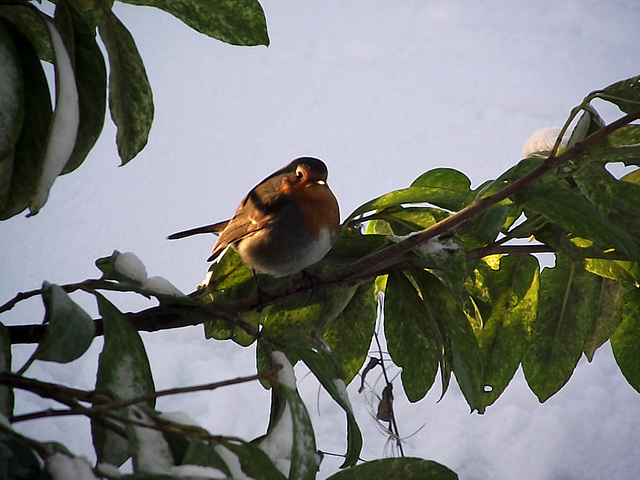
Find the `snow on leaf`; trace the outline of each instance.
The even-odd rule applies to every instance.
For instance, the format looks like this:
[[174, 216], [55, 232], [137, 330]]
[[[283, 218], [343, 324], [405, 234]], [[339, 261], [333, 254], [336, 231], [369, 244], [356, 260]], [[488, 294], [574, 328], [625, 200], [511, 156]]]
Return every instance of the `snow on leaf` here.
[[[561, 131], [561, 127], [547, 127], [537, 131], [527, 140], [523, 146], [522, 153], [525, 158], [533, 154], [538, 153], [551, 151]], [[566, 142], [560, 145], [563, 146]]]
[[114, 268], [119, 274], [128, 279], [140, 284], [144, 283], [147, 279], [147, 273], [146, 268], [141, 260], [133, 252], [124, 252], [117, 255], [114, 262]]
[[63, 453], [55, 453], [48, 458], [46, 462], [46, 468], [53, 480], [67, 480], [71, 479], [78, 480], [98, 480], [98, 477], [95, 476], [88, 461], [85, 457], [71, 457]]
[[58, 176], [63, 170], [73, 151], [76, 141], [79, 122], [79, 114], [78, 93], [71, 61], [60, 35], [52, 23], [47, 23], [56, 60], [55, 64], [56, 78], [56, 106], [50, 131], [46, 151], [42, 174], [38, 183], [38, 187], [30, 205], [30, 216], [37, 214], [48, 198], [50, 189]]

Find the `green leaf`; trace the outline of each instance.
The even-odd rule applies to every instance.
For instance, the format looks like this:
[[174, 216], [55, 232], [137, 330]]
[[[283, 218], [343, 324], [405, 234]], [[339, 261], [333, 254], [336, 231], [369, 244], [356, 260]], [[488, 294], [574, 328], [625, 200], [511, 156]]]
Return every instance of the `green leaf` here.
[[281, 352], [272, 352], [272, 362], [281, 364], [283, 368], [276, 374], [279, 381], [272, 382], [272, 398], [271, 415], [267, 434], [253, 441], [276, 463], [280, 460], [290, 459], [289, 479], [311, 480], [315, 478], [318, 465], [316, 450], [315, 436], [308, 413], [296, 389], [293, 368], [285, 355]]
[[[630, 213], [622, 203], [615, 199], [615, 206], [610, 211], [608, 217], [609, 220], [632, 238], [636, 239], [640, 239], [640, 216]], [[632, 261], [638, 261], [635, 259], [629, 259]], [[618, 254], [615, 258], [620, 258]], [[616, 208], [619, 206], [623, 208]]]
[[640, 109], [640, 76], [636, 76], [631, 78], [617, 82], [609, 86], [597, 93], [597, 97], [615, 104], [624, 112], [628, 114], [636, 111]]
[[467, 205], [472, 199], [471, 182], [467, 176], [461, 172], [448, 168], [438, 168], [425, 172], [413, 181], [410, 187], [417, 187], [433, 189], [438, 201], [430, 202], [450, 210], [458, 210]]
[[183, 457], [179, 463], [181, 465], [196, 465], [213, 467], [218, 469], [229, 477], [233, 477], [227, 466], [220, 455], [216, 450], [216, 445], [212, 442], [205, 442], [196, 438], [191, 438], [186, 451]]
[[110, 72], [109, 77], [109, 105], [112, 118], [117, 127], [116, 141], [123, 166], [140, 152], [147, 142], [153, 118], [154, 109], [151, 89], [143, 63], [133, 38], [128, 30], [112, 12], [103, 8], [99, 10], [99, 32], [109, 55]]
[[636, 169], [620, 177], [620, 180], [636, 184], [640, 184], [640, 168], [636, 168]]
[[458, 476], [452, 471], [446, 467], [435, 462], [416, 458], [404, 457], [406, 458], [389, 458], [371, 461], [337, 473], [326, 480], [369, 480], [373, 479], [396, 480], [457, 480]]
[[39, 11], [26, 4], [22, 5], [17, 4], [13, 5], [2, 4], [0, 7], [0, 16], [4, 17], [19, 29], [26, 37], [37, 53], [38, 58], [49, 63], [53, 63], [54, 57], [50, 40], [50, 36], [47, 26], [41, 21], [43, 14]]
[[585, 261], [585, 269], [590, 272], [607, 279], [614, 280], [625, 280], [635, 282], [640, 282], [640, 265], [634, 262], [593, 258], [587, 258]]
[[[6, 219], [21, 212], [28, 207], [42, 172], [47, 136], [42, 132], [48, 132], [52, 117], [51, 98], [47, 81], [36, 51], [25, 35], [8, 23], [4, 23], [12, 37], [22, 73], [24, 100], [22, 115], [20, 135], [15, 145], [11, 169], [6, 164], [2, 169], [4, 174], [11, 173], [10, 188], [6, 193], [6, 186], [7, 180], [3, 180], [4, 198], [0, 198], [0, 219]], [[40, 17], [32, 12], [29, 16], [32, 23], [40, 23]]]
[[268, 339], [277, 341], [287, 346], [286, 353], [295, 355], [294, 349], [299, 348], [303, 349], [307, 348], [309, 339], [323, 334], [328, 325], [332, 323], [346, 307], [357, 290], [358, 284], [347, 286], [333, 286], [314, 293], [310, 296], [299, 297], [264, 309], [262, 319], [263, 328], [262, 332]]
[[[11, 372], [11, 344], [9, 334], [7, 329], [0, 321], [0, 373]], [[12, 388], [5, 386], [0, 386], [0, 414], [7, 418], [12, 417], [14, 404], [14, 393]]]
[[470, 180], [463, 174], [455, 170], [442, 168], [427, 172], [415, 180], [410, 187], [385, 194], [358, 207], [347, 219], [351, 219], [368, 212], [383, 209], [389, 207], [396, 207], [406, 204], [414, 204], [429, 203], [449, 210], [456, 211], [462, 208], [473, 200], [473, 194], [470, 189]]
[[68, 173], [80, 166], [97, 140], [103, 128], [106, 108], [106, 92], [107, 84], [106, 69], [104, 59], [95, 39], [95, 31], [76, 10], [70, 1], [58, 0], [55, 13], [55, 23], [69, 53], [74, 70], [79, 100], [79, 127], [75, 148], [62, 173]]
[[372, 234], [383, 235], [406, 235], [415, 231], [425, 229], [450, 216], [450, 214], [442, 210], [430, 207], [407, 207], [397, 206], [395, 207], [389, 207], [367, 216], [366, 219], [368, 223], [367, 232], [367, 237]]
[[[234, 249], [228, 249], [221, 259], [210, 267], [211, 276], [202, 299], [206, 302], [214, 301], [221, 301], [245, 298], [256, 293], [255, 283], [251, 272]], [[256, 338], [239, 327], [220, 320], [215, 320], [204, 323], [205, 338], [223, 340], [230, 339], [242, 346], [252, 345]], [[260, 321], [267, 309], [261, 313], [255, 312], [247, 312], [241, 315], [241, 319], [258, 329]]]
[[39, 360], [67, 363], [79, 358], [90, 346], [95, 336], [95, 327], [92, 318], [70, 298], [68, 294], [59, 286], [45, 281], [42, 294], [46, 310], [45, 321], [48, 325], [47, 333], [37, 349], [34, 353], [34, 357]]
[[613, 185], [614, 204], [616, 208], [624, 210], [636, 216], [640, 217], [640, 185], [626, 181], [616, 181]]
[[607, 136], [608, 143], [610, 147], [630, 147], [640, 143], [640, 125], [636, 124], [629, 124], [631, 125], [626, 125], [618, 129]]
[[590, 331], [586, 339], [584, 347], [584, 352], [590, 363], [592, 361], [596, 350], [606, 342], [612, 335], [622, 320], [622, 309], [624, 305], [624, 296], [625, 290], [620, 282], [615, 281], [605, 278], [598, 278], [599, 290], [597, 314]]
[[122, 0], [126, 3], [156, 7], [171, 14], [199, 32], [227, 43], [245, 46], [262, 45], [269, 46], [269, 41], [265, 15], [260, 4], [254, 0], [238, 0], [231, 2], [220, 0], [186, 0], [179, 2], [168, 0]]
[[603, 250], [613, 248], [620, 252], [626, 253], [630, 258], [635, 259], [637, 254], [637, 249], [633, 239], [613, 223], [602, 216], [595, 206], [580, 195], [556, 182], [543, 184], [533, 188], [529, 192], [530, 196], [526, 203], [525, 208], [544, 216], [573, 235], [594, 241]]
[[570, 262], [564, 255], [557, 255], [556, 266], [552, 268], [545, 268], [541, 274], [538, 314], [532, 329], [529, 346], [523, 358], [523, 368], [528, 384], [542, 403], [559, 390], [569, 379], [583, 351], [584, 346], [598, 313], [598, 277], [586, 272], [578, 262]]
[[539, 268], [537, 259], [529, 255], [511, 255], [501, 258], [499, 271], [488, 268], [483, 269], [483, 278], [488, 288], [491, 306], [490, 315], [486, 319], [482, 329], [477, 335], [484, 368], [484, 385], [492, 388], [486, 388], [482, 397], [482, 409], [494, 403], [508, 385], [519, 366], [526, 348], [532, 323], [535, 319], [538, 308], [539, 278]]
[[579, 189], [588, 200], [597, 207], [600, 212], [606, 215], [613, 204], [617, 180], [605, 169], [604, 164], [598, 163], [589, 163], [576, 172], [573, 177]]
[[282, 397], [284, 397], [289, 409], [293, 426], [291, 462], [289, 478], [302, 480], [306, 479], [311, 480], [315, 479], [318, 466], [318, 459], [316, 455], [316, 447], [314, 431], [308, 413], [304, 404], [297, 391], [284, 387], [276, 387], [275, 388]]
[[485, 246], [493, 242], [503, 229], [507, 220], [516, 208], [508, 199], [498, 204], [494, 205], [483, 211], [474, 217], [470, 225], [461, 232], [464, 243], [467, 250], [480, 247]]
[[367, 356], [376, 322], [377, 296], [373, 281], [360, 285], [348, 304], [337, 318], [331, 323], [324, 333], [323, 338], [336, 358], [340, 363], [346, 375], [347, 384], [355, 377], [360, 370]]
[[385, 291], [384, 310], [384, 327], [388, 350], [395, 364], [403, 369], [401, 375], [403, 387], [408, 399], [412, 402], [416, 402], [424, 397], [433, 384], [437, 372], [440, 355], [436, 338], [439, 334], [433, 323], [432, 314], [425, 305], [414, 287], [406, 276], [396, 271], [392, 271], [389, 275]]
[[129, 406], [121, 413], [131, 420], [142, 423], [151, 427], [132, 424], [127, 424], [126, 429], [133, 467], [134, 473], [165, 471], [173, 466], [173, 459], [169, 445], [163, 434], [163, 432], [153, 427], [158, 425], [155, 419], [155, 414], [150, 414], [146, 411], [136, 406]]
[[348, 264], [384, 247], [389, 245], [389, 240], [383, 235], [364, 235], [354, 228], [343, 228], [333, 247], [326, 256], [320, 263], [324, 265], [339, 266]]
[[258, 447], [250, 443], [246, 443], [240, 444], [228, 442], [222, 442], [217, 449], [224, 448], [229, 450], [238, 457], [242, 470], [249, 478], [264, 480], [285, 480], [286, 477], [276, 468], [270, 458]]
[[464, 397], [472, 410], [479, 409], [481, 405], [483, 373], [482, 361], [479, 346], [469, 321], [460, 303], [440, 280], [426, 271], [419, 275], [413, 274], [418, 283], [424, 304], [428, 313], [438, 325], [443, 337], [449, 341], [444, 345], [450, 349], [451, 366]]
[[588, 156], [593, 158], [601, 162], [622, 162], [626, 165], [640, 165], [640, 125], [632, 124], [623, 127], [611, 133], [604, 139], [593, 146], [588, 152]]
[[0, 437], [0, 473], [4, 475], [2, 478], [14, 480], [43, 480], [41, 464], [37, 455], [32, 448], [21, 440], [16, 438], [7, 438], [3, 433]]
[[[13, 151], [19, 136], [22, 124], [24, 95], [22, 74], [18, 55], [8, 23], [0, 17], [0, 59], [1, 57], [0, 70], [3, 81], [3, 89], [0, 98], [0, 165], [5, 164], [13, 165]], [[8, 196], [9, 188], [4, 185], [6, 179], [11, 179], [10, 169], [8, 177], [3, 176], [0, 180], [2, 184], [0, 188], [0, 200], [3, 205]]]
[[[109, 392], [118, 399], [123, 400], [155, 391], [151, 370], [143, 343], [138, 333], [119, 310], [101, 295], [97, 294], [98, 308], [103, 319], [104, 331], [104, 346], [99, 358], [96, 386], [96, 390]], [[91, 423], [94, 447], [96, 451], [98, 462], [108, 463], [119, 466], [130, 456], [129, 442], [93, 419]], [[155, 401], [151, 400], [145, 403], [148, 407], [153, 408]]]
[[625, 304], [622, 310], [622, 321], [617, 329], [611, 338], [611, 344], [616, 361], [626, 379], [629, 383], [636, 391], [640, 392], [640, 290], [632, 286], [627, 292], [625, 296]]
[[335, 360], [332, 356], [332, 352], [320, 349], [316, 351], [309, 349], [305, 349], [300, 355], [303, 361], [316, 377], [333, 399], [345, 412], [347, 419], [347, 450], [344, 461], [340, 468], [353, 466], [358, 460], [362, 447], [363, 441], [361, 432], [356, 420], [346, 389], [345, 384], [341, 377], [340, 373], [331, 368], [334, 364]]

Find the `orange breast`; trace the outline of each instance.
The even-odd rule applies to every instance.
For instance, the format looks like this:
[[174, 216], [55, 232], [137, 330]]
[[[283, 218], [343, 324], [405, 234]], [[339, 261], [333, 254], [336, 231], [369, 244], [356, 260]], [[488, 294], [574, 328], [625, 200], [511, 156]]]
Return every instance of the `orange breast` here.
[[340, 219], [338, 202], [329, 187], [325, 184], [309, 183], [300, 188], [293, 189], [292, 193], [295, 199], [296, 203], [307, 223], [307, 227], [312, 234], [318, 235], [321, 229], [325, 228], [333, 233], [338, 231]]

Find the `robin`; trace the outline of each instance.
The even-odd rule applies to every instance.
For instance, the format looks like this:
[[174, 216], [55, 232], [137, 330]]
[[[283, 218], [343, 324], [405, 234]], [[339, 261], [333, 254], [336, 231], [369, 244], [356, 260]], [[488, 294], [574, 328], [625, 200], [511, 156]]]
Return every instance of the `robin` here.
[[257, 272], [268, 274], [275, 277], [281, 277], [297, 273], [321, 260], [331, 248], [339, 230], [339, 207], [336, 199], [326, 182], [328, 173], [326, 165], [319, 159], [302, 156], [270, 175], [252, 189], [240, 203], [232, 219], [172, 234], [168, 239], [176, 239], [202, 233], [214, 233], [220, 235], [207, 261], [213, 261], [229, 246], [236, 250], [242, 259], [251, 269], [255, 277]]

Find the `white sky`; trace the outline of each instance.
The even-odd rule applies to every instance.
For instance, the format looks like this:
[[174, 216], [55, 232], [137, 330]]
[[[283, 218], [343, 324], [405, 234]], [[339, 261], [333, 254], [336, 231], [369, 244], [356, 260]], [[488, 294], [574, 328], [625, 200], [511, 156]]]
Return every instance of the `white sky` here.
[[[329, 183], [340, 202], [343, 216], [373, 197], [405, 186], [426, 170], [444, 166], [464, 171], [476, 185], [496, 176], [520, 159], [522, 145], [536, 129], [561, 125], [570, 109], [591, 91], [640, 72], [640, 6], [636, 1], [440, 2], [324, 1], [297, 2], [263, 1], [272, 42], [270, 47], [244, 48], [228, 46], [193, 32], [164, 12], [118, 4], [115, 10], [136, 38], [154, 90], [156, 114], [148, 147], [128, 165], [120, 169], [111, 125], [81, 169], [57, 181], [42, 212], [29, 220], [20, 215], [0, 225], [0, 303], [22, 290], [38, 288], [43, 280], [63, 284], [99, 275], [93, 261], [116, 250], [135, 252], [145, 264], [150, 276], [161, 275], [187, 293], [204, 277], [214, 236], [167, 242], [166, 234], [229, 217], [245, 192], [265, 176], [300, 155], [323, 157], [330, 169]], [[472, 415], [455, 387], [438, 403], [438, 386], [418, 405], [409, 405], [395, 388], [400, 429], [405, 436], [425, 426], [405, 443], [408, 454], [442, 462], [466, 479], [503, 479], [560, 480], [640, 477], [640, 396], [622, 378], [606, 345], [591, 364], [582, 361], [566, 388], [541, 406], [519, 375], [484, 416]], [[144, 336], [158, 389], [207, 382], [253, 373], [254, 350], [202, 339], [201, 328], [193, 328]], [[265, 432], [268, 412], [268, 394], [253, 384], [215, 392], [164, 399], [158, 406], [165, 410], [182, 410], [211, 431], [252, 438]], [[321, 450], [344, 452], [344, 414], [322, 393], [317, 403], [317, 384], [308, 376], [300, 386], [313, 419]], [[88, 354], [68, 366], [37, 363], [26, 374], [92, 389], [101, 341], [97, 340]], [[21, 430], [40, 439], [62, 440], [74, 451], [92, 457], [86, 422], [66, 419], [24, 424]], [[364, 458], [370, 459], [384, 455], [385, 443], [355, 386], [349, 389], [365, 438]], [[41, 322], [42, 310], [36, 299], [0, 318], [8, 324]], [[147, 302], [115, 296], [122, 310], [146, 308]], [[18, 412], [42, 408], [32, 396], [20, 395]], [[325, 458], [324, 476], [336, 468], [340, 460]], [[95, 316], [95, 307], [86, 297], [73, 296]], [[29, 351], [19, 347], [15, 352], [17, 369]], [[610, 120], [614, 110], [602, 110]]]

